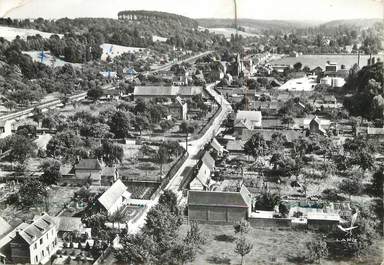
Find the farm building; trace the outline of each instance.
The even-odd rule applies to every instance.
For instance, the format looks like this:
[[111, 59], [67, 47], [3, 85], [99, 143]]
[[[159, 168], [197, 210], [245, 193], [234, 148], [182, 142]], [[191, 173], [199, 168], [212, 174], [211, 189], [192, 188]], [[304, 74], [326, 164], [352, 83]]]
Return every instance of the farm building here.
[[205, 191], [188, 191], [188, 220], [193, 221], [213, 223], [233, 223], [248, 218], [251, 210], [251, 197], [250, 193], [245, 186], [242, 186], [239, 192], [227, 192]]

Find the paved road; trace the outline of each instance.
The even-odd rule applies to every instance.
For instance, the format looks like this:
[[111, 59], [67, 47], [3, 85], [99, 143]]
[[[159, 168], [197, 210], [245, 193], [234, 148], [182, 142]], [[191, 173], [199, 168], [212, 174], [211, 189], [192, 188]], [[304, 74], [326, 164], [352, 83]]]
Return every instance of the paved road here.
[[[224, 97], [215, 91], [214, 88], [215, 84], [208, 84], [207, 87], [207, 91], [213, 96], [217, 103], [221, 105], [221, 111], [214, 121], [212, 125], [205, 133], [202, 137], [196, 140], [189, 142], [188, 147], [188, 151], [189, 155], [188, 158], [176, 173], [170, 181], [166, 188], [172, 191], [177, 194], [179, 201], [180, 206], [185, 203], [185, 199], [182, 195], [182, 191], [179, 191], [180, 183], [181, 185], [184, 176], [182, 174], [186, 167], [191, 167], [195, 166], [198, 160], [194, 159], [198, 152], [203, 148], [205, 144], [209, 143], [213, 138], [219, 131], [220, 127], [223, 122], [227, 117], [232, 110], [231, 105], [226, 101]], [[154, 200], [150, 202], [149, 206], [143, 215], [134, 223], [129, 223], [129, 232], [134, 233], [138, 232], [144, 224], [146, 216], [151, 207], [155, 206], [158, 203], [159, 195]], [[181, 143], [181, 145], [185, 147], [185, 142]]]

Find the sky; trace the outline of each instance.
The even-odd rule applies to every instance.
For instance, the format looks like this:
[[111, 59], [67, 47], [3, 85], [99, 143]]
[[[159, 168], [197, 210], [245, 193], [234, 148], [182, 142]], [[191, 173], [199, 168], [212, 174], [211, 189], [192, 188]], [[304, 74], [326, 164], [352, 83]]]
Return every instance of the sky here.
[[[234, 7], [233, 0], [0, 0], [0, 16], [19, 18], [31, 18], [42, 17], [46, 18], [79, 17], [106, 17], [117, 18], [117, 13], [122, 10], [136, 10], [138, 9], [164, 11], [183, 15], [194, 18], [234, 18]], [[377, 18], [383, 18], [383, 0], [237, 0], [238, 6], [238, 16], [241, 18], [264, 19], [299, 20], [307, 20], [326, 21], [338, 19]]]

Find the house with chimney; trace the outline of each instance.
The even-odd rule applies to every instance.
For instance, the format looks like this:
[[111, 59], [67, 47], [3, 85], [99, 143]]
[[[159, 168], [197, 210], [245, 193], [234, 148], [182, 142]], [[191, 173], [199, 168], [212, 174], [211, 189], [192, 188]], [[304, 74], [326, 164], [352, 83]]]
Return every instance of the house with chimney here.
[[40, 216], [36, 216], [30, 223], [22, 223], [0, 239], [0, 256], [8, 263], [13, 263], [44, 264], [48, 262], [53, 254], [55, 254], [57, 249], [57, 227], [54, 218], [45, 213]]

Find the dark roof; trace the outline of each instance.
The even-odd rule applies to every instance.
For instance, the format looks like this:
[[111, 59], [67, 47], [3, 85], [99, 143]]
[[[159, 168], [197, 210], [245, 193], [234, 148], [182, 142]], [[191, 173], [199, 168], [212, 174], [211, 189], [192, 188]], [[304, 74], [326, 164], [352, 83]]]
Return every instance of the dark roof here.
[[88, 169], [97, 170], [102, 170], [100, 162], [96, 159], [84, 159], [80, 161], [79, 162], [75, 167], [76, 170], [84, 170]]
[[227, 192], [205, 191], [189, 191], [188, 196], [188, 206], [208, 206], [229, 207], [248, 208], [250, 205], [250, 201], [249, 192], [247, 193], [244, 185], [240, 192]]

